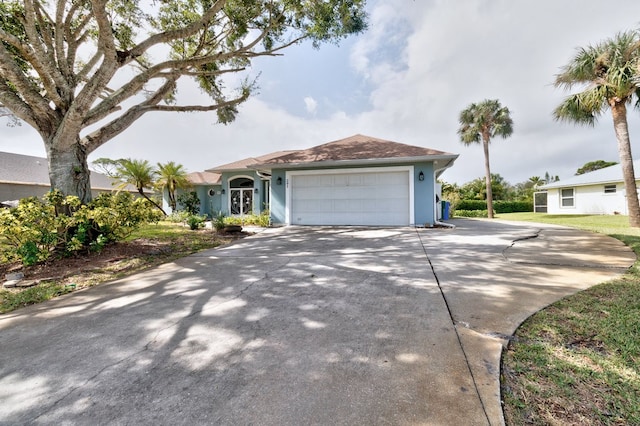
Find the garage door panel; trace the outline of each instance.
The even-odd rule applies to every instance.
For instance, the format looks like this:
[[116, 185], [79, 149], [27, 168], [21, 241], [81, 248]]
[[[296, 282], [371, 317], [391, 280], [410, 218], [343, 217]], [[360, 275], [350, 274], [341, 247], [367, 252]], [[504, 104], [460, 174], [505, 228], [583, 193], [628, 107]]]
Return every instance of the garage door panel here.
[[409, 210], [410, 206], [409, 182], [410, 176], [408, 169], [402, 171], [338, 172], [330, 174], [304, 174], [291, 176], [291, 200], [290, 223], [295, 224], [320, 225], [408, 225], [410, 220]]

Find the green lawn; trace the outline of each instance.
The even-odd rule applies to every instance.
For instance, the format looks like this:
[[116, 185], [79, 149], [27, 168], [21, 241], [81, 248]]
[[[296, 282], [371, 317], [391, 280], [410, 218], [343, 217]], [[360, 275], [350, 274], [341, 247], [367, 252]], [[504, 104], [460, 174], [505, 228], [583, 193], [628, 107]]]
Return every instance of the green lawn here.
[[617, 215], [554, 215], [538, 213], [530, 213], [514, 213], [500, 214], [496, 215], [496, 219], [537, 222], [568, 226], [609, 235], [614, 234], [619, 234], [640, 236], [640, 229], [632, 228], [629, 227], [629, 220], [627, 216]]
[[[503, 356], [502, 384], [505, 418], [508, 425], [532, 424], [537, 425], [557, 424], [568, 425], [607, 425], [640, 424], [640, 272], [637, 262], [624, 276], [563, 299], [534, 315], [522, 324]], [[537, 222], [569, 226], [610, 235], [623, 241], [640, 255], [640, 230], [629, 228], [627, 216], [573, 216], [526, 213], [499, 214], [498, 219]]]

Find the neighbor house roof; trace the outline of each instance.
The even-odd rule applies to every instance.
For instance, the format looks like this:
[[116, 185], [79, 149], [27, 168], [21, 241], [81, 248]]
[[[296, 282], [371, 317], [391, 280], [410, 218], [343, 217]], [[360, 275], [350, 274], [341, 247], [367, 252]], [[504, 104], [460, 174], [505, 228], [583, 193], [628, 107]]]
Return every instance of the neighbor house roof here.
[[197, 185], [219, 185], [221, 182], [221, 174], [206, 171], [204, 172], [193, 172], [188, 174], [187, 178], [192, 184]]
[[[580, 186], [585, 186], [599, 184], [616, 183], [623, 182], [622, 168], [620, 164], [611, 166], [568, 178], [563, 180], [540, 186], [538, 189], [544, 190], [549, 189]], [[633, 162], [636, 180], [640, 180], [640, 159]]]
[[[9, 184], [35, 185], [50, 186], [50, 181], [48, 171], [48, 163], [46, 158], [4, 152], [0, 152], [0, 183]], [[111, 183], [115, 181], [103, 174], [91, 171], [90, 179], [92, 189], [107, 190], [113, 190], [114, 186]], [[127, 190], [135, 191], [134, 187], [126, 187]]]

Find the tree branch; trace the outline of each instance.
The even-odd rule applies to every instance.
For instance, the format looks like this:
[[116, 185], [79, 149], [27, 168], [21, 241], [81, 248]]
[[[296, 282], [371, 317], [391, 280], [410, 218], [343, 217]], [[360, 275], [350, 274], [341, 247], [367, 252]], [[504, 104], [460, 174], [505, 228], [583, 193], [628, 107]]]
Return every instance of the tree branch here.
[[241, 95], [234, 99], [207, 106], [199, 105], [181, 106], [155, 105], [151, 102], [161, 101], [166, 93], [161, 96], [161, 92], [165, 91], [167, 86], [166, 84], [151, 98], [146, 102], [131, 108], [124, 114], [101, 128], [83, 138], [82, 142], [87, 148], [87, 152], [91, 152], [96, 149], [104, 143], [121, 133], [143, 115], [152, 111], [175, 112], [196, 112], [213, 111], [239, 104], [247, 100], [250, 94], [249, 91], [243, 91]]
[[226, 0], [216, 0], [214, 4], [202, 15], [202, 18], [189, 25], [177, 30], [166, 31], [154, 34], [131, 49], [128, 53], [126, 62], [128, 62], [135, 58], [140, 56], [147, 52], [150, 48], [158, 44], [165, 43], [169, 41], [188, 37], [193, 35], [205, 28], [210, 21], [222, 10], [226, 3]]
[[[46, 41], [49, 41], [48, 33], [48, 26], [44, 24], [40, 12], [40, 6], [37, 10], [32, 0], [24, 0], [25, 10], [25, 17], [26, 21], [24, 26], [26, 34], [33, 49], [35, 55], [41, 64], [41, 70], [45, 76], [41, 76], [44, 85], [46, 80], [52, 80], [59, 87], [64, 88], [68, 85], [66, 81], [58, 70], [53, 52], [53, 46], [49, 43], [50, 49], [47, 49]], [[37, 32], [37, 28], [45, 32], [45, 36], [41, 37]]]
[[6, 49], [4, 45], [0, 42], [0, 76], [10, 82], [30, 105], [35, 112], [49, 117], [52, 112], [48, 105], [47, 101], [43, 98], [33, 86], [32, 82], [27, 79], [11, 55]]
[[35, 115], [30, 106], [17, 96], [1, 78], [0, 80], [0, 104], [8, 109], [16, 116], [26, 122], [34, 128], [39, 129], [40, 127]]

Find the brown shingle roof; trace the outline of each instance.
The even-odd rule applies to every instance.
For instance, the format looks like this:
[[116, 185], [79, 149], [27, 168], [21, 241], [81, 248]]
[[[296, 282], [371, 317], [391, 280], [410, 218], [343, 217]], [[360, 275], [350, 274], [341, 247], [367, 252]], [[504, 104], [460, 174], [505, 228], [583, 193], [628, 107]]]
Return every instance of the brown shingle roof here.
[[207, 172], [192, 172], [187, 175], [187, 179], [194, 185], [205, 185], [207, 184], [212, 185], [221, 184], [221, 174], [217, 173]]
[[433, 156], [453, 156], [454, 154], [436, 150], [394, 142], [358, 134], [353, 136], [324, 144], [304, 150], [295, 151], [274, 157], [259, 164], [271, 166], [286, 164], [314, 163], [326, 161], [372, 160], [411, 158]]
[[276, 152], [257, 157], [250, 157], [245, 159], [230, 163], [219, 166], [210, 169], [204, 170], [207, 172], [217, 172], [237, 170], [241, 170], [246, 169], [256, 164], [261, 164], [269, 161], [276, 157], [290, 153], [296, 151], [278, 151]]

